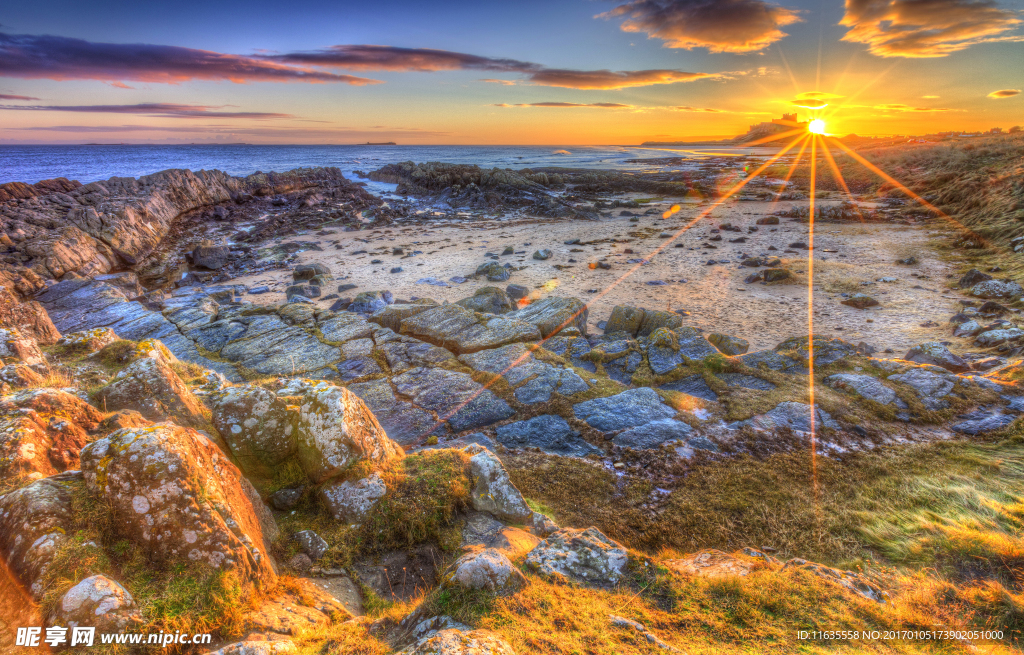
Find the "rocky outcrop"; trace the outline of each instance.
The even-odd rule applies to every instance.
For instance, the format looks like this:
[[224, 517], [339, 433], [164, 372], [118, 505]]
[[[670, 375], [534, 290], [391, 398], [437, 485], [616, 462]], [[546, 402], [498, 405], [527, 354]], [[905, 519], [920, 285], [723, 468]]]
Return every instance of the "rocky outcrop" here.
[[588, 309], [586, 304], [577, 298], [550, 296], [543, 299], [529, 304], [524, 307], [509, 314], [509, 318], [513, 318], [536, 326], [542, 336], [547, 338], [556, 334], [562, 334], [566, 336], [586, 336], [587, 332]]
[[185, 563], [206, 567], [209, 571], [234, 570], [245, 584], [268, 583], [276, 579], [268, 545], [277, 533], [274, 520], [253, 487], [212, 441], [199, 432], [164, 422], [151, 427], [122, 429], [89, 444], [81, 453], [81, 464], [88, 489], [105, 501], [120, 529], [132, 543], [154, 561], [168, 564]]
[[24, 335], [16, 328], [0, 328], [0, 358], [7, 360], [14, 360], [19, 361], [29, 366], [46, 366], [46, 360], [35, 339]]
[[0, 399], [0, 475], [8, 484], [19, 478], [31, 479], [49, 476], [78, 467], [79, 454], [102, 419], [100, 412], [74, 395], [58, 389], [41, 388], [16, 392]]
[[473, 312], [458, 305], [446, 305], [424, 311], [401, 321], [401, 333], [429, 342], [459, 354], [475, 352], [517, 342], [539, 341], [541, 337], [535, 325], [513, 318], [515, 313], [501, 317]]
[[401, 651], [399, 655], [515, 655], [515, 651], [504, 641], [494, 633], [482, 629], [466, 631], [455, 629], [447, 629], [430, 633]]
[[116, 374], [115, 379], [96, 393], [97, 402], [108, 411], [121, 410], [135, 410], [151, 421], [173, 420], [180, 425], [201, 428], [208, 424], [203, 406], [184, 382], [168, 365], [156, 358], [140, 357]]
[[72, 496], [66, 480], [55, 477], [42, 479], [0, 496], [0, 551], [8, 567], [37, 601], [41, 598], [45, 590], [41, 584], [41, 580], [59, 547], [69, 539], [67, 532], [73, 521]]
[[227, 388], [210, 396], [208, 400], [212, 410], [212, 422], [230, 449], [232, 455], [242, 470], [249, 476], [270, 477], [279, 465], [295, 454], [297, 447], [298, 430], [297, 426], [298, 414], [273, 392], [258, 386], [247, 385]]
[[546, 576], [599, 586], [614, 585], [625, 575], [628, 555], [624, 547], [607, 537], [596, 528], [591, 527], [585, 530], [564, 528], [552, 534], [529, 553], [526, 559], [526, 566]]
[[0, 327], [17, 329], [20, 333], [42, 345], [53, 345], [60, 337], [60, 333], [41, 304], [35, 301], [19, 302], [18, 298], [5, 286], [1, 286], [0, 291]]

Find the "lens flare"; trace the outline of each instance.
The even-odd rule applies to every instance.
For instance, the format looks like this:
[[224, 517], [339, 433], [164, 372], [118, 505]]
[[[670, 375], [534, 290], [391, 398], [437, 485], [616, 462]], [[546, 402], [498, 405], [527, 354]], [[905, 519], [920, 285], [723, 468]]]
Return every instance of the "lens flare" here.
[[809, 123], [808, 129], [811, 133], [821, 135], [825, 134], [825, 122], [821, 119], [814, 119]]

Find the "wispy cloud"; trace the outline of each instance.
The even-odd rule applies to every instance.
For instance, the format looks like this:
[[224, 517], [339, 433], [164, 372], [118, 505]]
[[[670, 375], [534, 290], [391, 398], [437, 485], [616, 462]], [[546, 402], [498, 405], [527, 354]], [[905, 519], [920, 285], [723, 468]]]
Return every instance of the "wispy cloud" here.
[[732, 113], [725, 110], [721, 110], [712, 108], [704, 108], [688, 106], [674, 106], [668, 108], [672, 110], [690, 113]]
[[942, 57], [980, 43], [1004, 41], [1022, 41], [1024, 37], [1004, 34], [1022, 24], [1016, 12], [1001, 8], [993, 0], [846, 0], [846, 10], [840, 24], [849, 28], [843, 40], [867, 45], [869, 51], [876, 56], [918, 58]]
[[223, 107], [161, 103], [144, 103], [131, 105], [93, 105], [75, 106], [53, 105], [0, 105], [1, 110], [61, 112], [100, 113], [129, 114], [166, 118], [206, 119], [217, 118], [244, 119], [279, 119], [294, 118], [292, 114], [261, 112], [220, 111]]
[[510, 80], [498, 79], [490, 78], [479, 79], [480, 82], [490, 83], [508, 86], [512, 86], [516, 85], [516, 81]]
[[760, 51], [788, 35], [780, 28], [801, 21], [798, 11], [759, 0], [632, 0], [598, 16], [604, 18], [624, 18], [621, 28], [626, 32], [645, 32], [649, 37], [664, 40], [667, 47], [684, 49], [705, 48], [713, 52], [747, 53]]
[[193, 80], [218, 80], [238, 83], [259, 82], [300, 82], [343, 83], [355, 85], [377, 84], [376, 80], [285, 64], [258, 58], [165, 45], [100, 43], [49, 35], [15, 35], [0, 33], [0, 77], [65, 80], [82, 79], [109, 81], [135, 81], [173, 84]]
[[633, 109], [634, 105], [615, 103], [609, 103], [605, 102], [599, 103], [581, 103], [559, 102], [539, 102], [537, 103], [522, 103], [514, 104], [502, 103], [491, 105], [496, 107], [509, 108], [539, 107], [544, 108], [587, 108], [610, 109]]
[[40, 100], [39, 98], [17, 95], [0, 94], [0, 100], [5, 101], [36, 101]]
[[37, 126], [17, 128], [6, 128], [9, 132], [27, 133], [57, 132], [55, 133], [110, 134], [128, 133], [230, 135], [299, 140], [304, 139], [348, 139], [392, 137], [414, 137], [427, 138], [449, 136], [451, 132], [398, 127], [370, 128], [327, 128], [279, 127], [223, 125], [202, 125], [191, 124], [187, 125], [158, 126], [154, 125], [124, 125], [110, 126], [76, 125]]
[[954, 109], [948, 108], [918, 107], [897, 103], [883, 104], [873, 106], [872, 108], [883, 111], [900, 112], [936, 113], [958, 111]]
[[535, 85], [580, 89], [601, 89], [606, 90], [686, 82], [716, 77], [712, 74], [686, 72], [674, 70], [661, 69], [630, 71], [614, 71], [606, 70], [584, 71], [564, 69], [544, 69], [530, 75], [530, 81]]
[[538, 64], [512, 59], [486, 57], [444, 50], [376, 45], [335, 45], [319, 50], [267, 55], [262, 55], [263, 59], [289, 64], [371, 71], [411, 71], [428, 72], [444, 70], [474, 70], [528, 72], [541, 68]]
[[1018, 89], [1003, 89], [1001, 90], [993, 91], [986, 96], [993, 99], [1003, 99], [1013, 97], [1022, 93], [1022, 90]]

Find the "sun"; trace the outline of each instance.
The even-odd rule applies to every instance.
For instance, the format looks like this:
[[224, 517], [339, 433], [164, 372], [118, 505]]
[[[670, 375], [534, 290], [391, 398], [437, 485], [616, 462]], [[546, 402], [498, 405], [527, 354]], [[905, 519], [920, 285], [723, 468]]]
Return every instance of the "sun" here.
[[821, 119], [813, 119], [810, 123], [808, 127], [809, 132], [820, 135], [825, 134], [825, 122]]

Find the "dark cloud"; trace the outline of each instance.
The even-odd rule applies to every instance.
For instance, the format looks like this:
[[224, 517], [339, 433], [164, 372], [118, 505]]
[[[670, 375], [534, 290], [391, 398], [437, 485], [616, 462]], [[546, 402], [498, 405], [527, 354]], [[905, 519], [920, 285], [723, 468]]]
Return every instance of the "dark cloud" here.
[[162, 83], [177, 83], [193, 80], [220, 80], [238, 83], [257, 82], [324, 82], [360, 85], [380, 83], [375, 80], [285, 64], [264, 59], [172, 46], [141, 44], [121, 44], [99, 43], [57, 36], [15, 35], [0, 33], [0, 77], [65, 80], [86, 79], [109, 81], [127, 80]]
[[994, 91], [986, 96], [993, 99], [1003, 99], [1013, 97], [1022, 93], [1022, 90], [1018, 89], [1004, 89], [1000, 90]]
[[1024, 37], [1004, 34], [1022, 23], [1016, 12], [1000, 8], [993, 0], [846, 0], [845, 14], [840, 24], [850, 28], [842, 40], [867, 44], [869, 52], [878, 56], [916, 58], [941, 57], [980, 43], [999, 41], [1021, 41]]
[[0, 100], [5, 101], [36, 101], [40, 100], [39, 98], [17, 95], [0, 94]]
[[492, 58], [443, 50], [372, 45], [337, 45], [319, 50], [263, 56], [269, 60], [290, 64], [339, 68], [350, 70], [399, 71], [479, 70], [510, 72], [528, 72], [539, 69], [539, 65], [512, 59]]
[[531, 107], [554, 108], [589, 108], [612, 109], [633, 109], [633, 105], [614, 103], [580, 103], [558, 102], [539, 102], [537, 103], [527, 103], [511, 104], [503, 103], [492, 105], [493, 106], [506, 108], [515, 107]]
[[271, 119], [294, 118], [293, 115], [280, 113], [219, 111], [224, 107], [218, 107], [164, 103], [144, 103], [132, 105], [100, 105], [68, 106], [54, 105], [50, 106], [32, 105], [0, 105], [0, 110], [100, 113], [131, 114], [167, 118], [186, 118], [193, 119], [228, 118]]
[[635, 0], [618, 6], [608, 12], [598, 15], [604, 18], [625, 18], [621, 26], [624, 31], [646, 33], [649, 37], [664, 40], [667, 47], [688, 49], [705, 48], [713, 52], [728, 52], [739, 53], [759, 51], [788, 35], [780, 28], [801, 21], [798, 11], [759, 0]]

